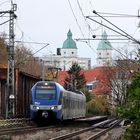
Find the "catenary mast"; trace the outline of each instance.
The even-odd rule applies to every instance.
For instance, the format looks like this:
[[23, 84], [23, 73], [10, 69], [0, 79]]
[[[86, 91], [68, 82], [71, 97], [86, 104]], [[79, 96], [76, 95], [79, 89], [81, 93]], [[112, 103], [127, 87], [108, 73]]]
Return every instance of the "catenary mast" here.
[[14, 57], [14, 35], [15, 37], [14, 32], [14, 20], [16, 17], [15, 13], [14, 12], [16, 11], [17, 7], [17, 5], [12, 3], [11, 6], [12, 6], [10, 11], [8, 11], [9, 15], [10, 15], [9, 24], [9, 43], [7, 48], [8, 52], [8, 61], [7, 78], [7, 88], [6, 105], [6, 118], [9, 118], [14, 117], [15, 113], [15, 74]]

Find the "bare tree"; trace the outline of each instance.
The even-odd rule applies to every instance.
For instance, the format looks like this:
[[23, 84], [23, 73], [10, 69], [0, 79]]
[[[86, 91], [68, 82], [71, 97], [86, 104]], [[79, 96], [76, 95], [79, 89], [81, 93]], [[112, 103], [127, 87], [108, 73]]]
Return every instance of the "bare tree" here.
[[108, 84], [105, 86], [109, 86], [111, 90], [110, 99], [110, 103], [115, 106], [120, 106], [126, 103], [127, 95], [127, 88], [131, 81], [132, 75], [133, 77], [134, 72], [138, 70], [139, 65], [138, 63], [134, 63], [134, 62], [128, 59], [122, 60], [117, 60], [113, 67], [106, 67], [105, 72], [106, 70], [105, 74], [106, 72], [108, 79]]
[[8, 56], [7, 51], [7, 45], [6, 41], [5, 36], [3, 33], [0, 38], [0, 63], [2, 66], [6, 66], [8, 61], [8, 57], [6, 56]]
[[18, 44], [15, 48], [15, 67], [20, 69], [20, 70], [36, 76], [40, 76], [41, 74], [41, 63], [39, 59], [39, 58], [33, 56], [33, 54], [31, 50], [27, 48], [23, 45]]

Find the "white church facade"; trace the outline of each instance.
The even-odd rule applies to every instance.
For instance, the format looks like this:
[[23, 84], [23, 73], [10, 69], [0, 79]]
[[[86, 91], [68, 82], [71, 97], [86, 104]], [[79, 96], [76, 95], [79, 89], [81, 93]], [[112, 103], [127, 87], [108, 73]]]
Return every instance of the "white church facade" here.
[[[45, 64], [42, 64], [48, 67], [52, 67], [61, 68], [61, 70], [66, 71], [71, 67], [74, 62], [78, 63], [82, 69], [86, 70], [91, 69], [91, 58], [80, 57], [79, 58], [77, 53], [78, 49], [76, 45], [76, 43], [72, 38], [72, 32], [69, 30], [67, 34], [67, 38], [63, 43], [62, 48], [57, 48], [56, 54], [47, 55], [42, 58], [41, 58]], [[112, 54], [112, 47], [110, 43], [107, 39], [107, 35], [105, 31], [102, 33], [102, 37], [101, 40], [98, 44], [97, 49], [97, 54], [96, 63], [97, 63], [96, 67], [112, 66], [113, 65]], [[88, 54], [87, 55], [88, 57]]]
[[71, 67], [74, 62], [78, 63], [82, 69], [91, 69], [91, 58], [88, 58], [78, 57], [77, 52], [78, 48], [77, 50], [76, 42], [72, 39], [72, 32], [69, 30], [67, 34], [67, 38], [64, 42], [62, 48], [57, 48], [57, 53], [50, 56], [51, 55], [46, 56], [40, 59], [44, 60], [43, 61], [45, 66], [52, 67], [61, 68], [61, 70], [67, 71]]
[[112, 66], [113, 65], [112, 54], [112, 47], [110, 43], [107, 39], [107, 35], [105, 31], [102, 33], [102, 37], [101, 40], [98, 45], [97, 50], [97, 60], [96, 58], [97, 62], [97, 67], [108, 66]]

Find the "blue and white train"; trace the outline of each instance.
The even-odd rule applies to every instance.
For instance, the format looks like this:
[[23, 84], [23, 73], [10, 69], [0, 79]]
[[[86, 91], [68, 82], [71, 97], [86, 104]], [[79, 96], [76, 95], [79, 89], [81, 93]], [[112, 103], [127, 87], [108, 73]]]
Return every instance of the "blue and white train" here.
[[86, 99], [85, 95], [81, 92], [77, 91], [68, 91], [63, 88], [59, 83], [52, 81], [39, 81], [33, 86], [31, 90], [32, 92], [32, 102], [30, 106], [31, 115], [31, 119], [35, 121], [39, 121], [40, 119], [55, 120], [53, 119], [61, 121], [64, 120], [80, 118], [85, 117], [86, 107]]

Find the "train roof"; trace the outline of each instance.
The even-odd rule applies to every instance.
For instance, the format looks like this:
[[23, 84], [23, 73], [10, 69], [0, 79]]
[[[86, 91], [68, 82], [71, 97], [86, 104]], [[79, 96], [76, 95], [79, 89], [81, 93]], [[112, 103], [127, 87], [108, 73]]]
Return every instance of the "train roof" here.
[[66, 91], [75, 93], [79, 94], [84, 95], [84, 93], [78, 90], [69, 90], [65, 89], [62, 85], [57, 82], [53, 81], [49, 80], [51, 81], [47, 80], [49, 81], [40, 81], [36, 82], [34, 86], [44, 83], [47, 83], [45, 82], [49, 83], [53, 83], [59, 86], [60, 89], [61, 87], [61, 89]]

